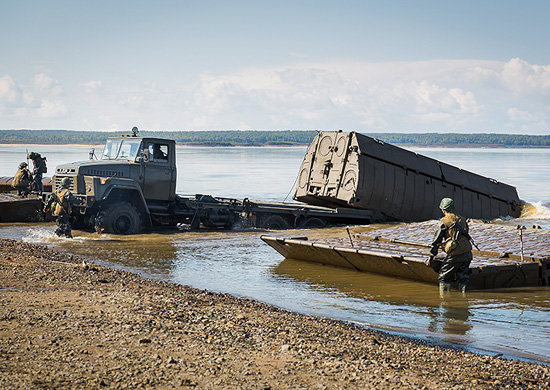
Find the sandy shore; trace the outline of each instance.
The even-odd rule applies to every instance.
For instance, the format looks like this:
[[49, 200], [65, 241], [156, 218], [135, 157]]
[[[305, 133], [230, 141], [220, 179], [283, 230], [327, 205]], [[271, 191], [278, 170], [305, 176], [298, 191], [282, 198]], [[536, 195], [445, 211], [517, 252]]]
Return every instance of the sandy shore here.
[[239, 389], [492, 389], [550, 389], [550, 366], [480, 355], [436, 346], [359, 327], [342, 322], [297, 314], [258, 302], [143, 278], [133, 274], [103, 267], [43, 247], [0, 239], [0, 389], [154, 388]]

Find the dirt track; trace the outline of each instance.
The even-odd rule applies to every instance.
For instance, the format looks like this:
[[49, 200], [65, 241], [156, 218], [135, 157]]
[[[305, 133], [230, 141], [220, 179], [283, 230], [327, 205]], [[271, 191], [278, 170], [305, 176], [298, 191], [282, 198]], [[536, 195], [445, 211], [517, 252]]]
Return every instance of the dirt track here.
[[531, 388], [550, 389], [550, 367], [437, 347], [336, 321], [297, 314], [258, 302], [142, 278], [136, 275], [103, 267], [41, 247], [0, 239], [0, 389], [154, 388], [241, 389], [394, 389], [398, 388], [459, 389]]

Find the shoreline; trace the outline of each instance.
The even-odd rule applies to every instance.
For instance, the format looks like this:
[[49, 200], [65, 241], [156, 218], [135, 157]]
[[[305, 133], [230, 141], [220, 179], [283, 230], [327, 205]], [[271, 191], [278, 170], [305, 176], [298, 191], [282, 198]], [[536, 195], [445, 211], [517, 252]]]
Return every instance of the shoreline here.
[[546, 365], [473, 353], [379, 331], [336, 320], [299, 314], [260, 302], [156, 280], [142, 278], [138, 275], [93, 264], [82, 258], [43, 247], [0, 238], [0, 373], [0, 387], [5, 388], [79, 388], [102, 387], [125, 388], [257, 388], [270, 389], [293, 388], [366, 388], [389, 389], [400, 388], [437, 389], [441, 388], [520, 389], [529, 388], [550, 389], [550, 366]]

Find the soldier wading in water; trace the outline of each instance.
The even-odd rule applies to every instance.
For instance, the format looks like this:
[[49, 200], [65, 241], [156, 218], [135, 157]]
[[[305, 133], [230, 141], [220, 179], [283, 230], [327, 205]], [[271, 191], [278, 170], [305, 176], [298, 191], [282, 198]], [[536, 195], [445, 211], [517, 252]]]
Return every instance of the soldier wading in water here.
[[81, 204], [81, 200], [74, 196], [69, 189], [71, 182], [71, 178], [63, 178], [61, 181], [61, 188], [52, 193], [47, 203], [44, 208], [44, 213], [46, 213], [54, 203], [55, 205], [52, 211], [52, 215], [56, 218], [56, 222], [58, 226], [55, 232], [59, 237], [64, 236], [68, 238], [72, 238], [71, 227], [72, 204]]
[[440, 292], [451, 290], [451, 283], [456, 275], [458, 282], [458, 290], [465, 293], [469, 278], [469, 266], [473, 258], [471, 250], [472, 246], [470, 242], [468, 231], [468, 225], [465, 219], [461, 216], [454, 213], [454, 201], [450, 198], [443, 198], [440, 204], [440, 208], [445, 216], [439, 222], [436, 228], [433, 240], [431, 244], [430, 257], [426, 260], [426, 264], [430, 265], [433, 261], [438, 252], [438, 248], [441, 244], [447, 255], [439, 271], [439, 286]]

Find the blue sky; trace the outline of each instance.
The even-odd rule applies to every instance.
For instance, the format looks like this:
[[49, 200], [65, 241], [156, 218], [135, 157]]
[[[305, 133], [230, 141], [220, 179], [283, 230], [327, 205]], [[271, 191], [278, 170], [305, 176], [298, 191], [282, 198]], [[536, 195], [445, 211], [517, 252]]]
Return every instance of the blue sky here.
[[233, 129], [284, 130], [288, 129], [349, 130], [364, 132], [474, 132], [550, 134], [550, 30], [547, 26], [550, 2], [540, 0], [524, 1], [228, 1], [0, 1], [0, 129], [128, 130], [134, 125], [147, 130], [226, 130]]

